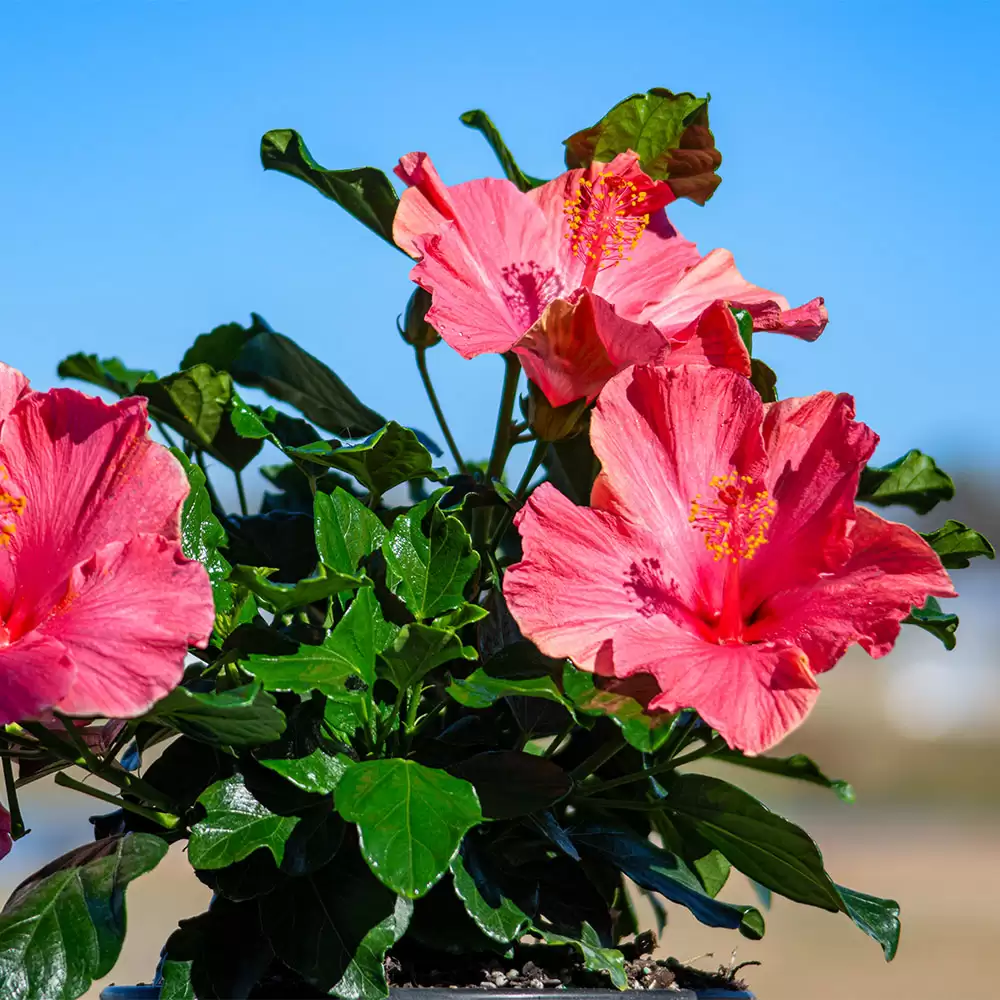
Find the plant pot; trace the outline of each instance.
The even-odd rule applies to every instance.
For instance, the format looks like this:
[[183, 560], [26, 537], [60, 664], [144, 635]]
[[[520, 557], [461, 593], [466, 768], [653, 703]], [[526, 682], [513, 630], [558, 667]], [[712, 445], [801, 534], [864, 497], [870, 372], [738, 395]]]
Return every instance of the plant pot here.
[[[390, 989], [390, 1000], [483, 1000], [488, 997], [492, 1000], [551, 1000], [555, 997], [568, 1000], [754, 1000], [753, 994], [745, 991], [714, 989], [701, 991], [679, 990], [633, 991], [571, 989], [534, 991], [526, 990], [505, 991], [499, 990], [490, 991], [476, 988], [428, 988]], [[101, 992], [99, 1000], [159, 1000], [160, 987], [152, 985], [110, 985]]]

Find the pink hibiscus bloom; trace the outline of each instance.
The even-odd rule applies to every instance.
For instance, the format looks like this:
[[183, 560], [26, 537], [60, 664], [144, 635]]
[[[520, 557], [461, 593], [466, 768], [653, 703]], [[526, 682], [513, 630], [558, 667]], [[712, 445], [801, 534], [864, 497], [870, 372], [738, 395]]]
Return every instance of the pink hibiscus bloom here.
[[[593, 398], [607, 379], [630, 364], [659, 360], [665, 349], [692, 340], [699, 317], [713, 302], [726, 301], [752, 312], [756, 329], [781, 331], [811, 340], [819, 336], [828, 318], [821, 298], [793, 310], [783, 297], [744, 281], [727, 250], [715, 250], [704, 257], [672, 228], [662, 208], [675, 198], [667, 183], [650, 179], [639, 167], [637, 155], [628, 151], [609, 163], [573, 170], [525, 194], [509, 181], [487, 178], [445, 187], [426, 153], [403, 156], [395, 173], [410, 186], [401, 199], [392, 228], [396, 244], [419, 260], [410, 276], [434, 296], [426, 319], [463, 357], [514, 350], [530, 377], [555, 406], [583, 397]], [[734, 324], [726, 332], [729, 344], [723, 351], [699, 350], [706, 363], [720, 366], [738, 355], [740, 371], [749, 364]]]
[[74, 390], [31, 391], [22, 373], [0, 364], [0, 723], [35, 717], [52, 708], [76, 716], [130, 717], [140, 714], [180, 681], [188, 645], [206, 645], [214, 617], [211, 588], [204, 566], [183, 556], [180, 543], [180, 510], [189, 488], [183, 470], [167, 450], [149, 440], [145, 400], [128, 398], [112, 406]]
[[878, 437], [854, 417], [852, 397], [827, 393], [765, 405], [747, 380], [725, 369], [639, 366], [617, 375], [602, 391], [591, 421], [592, 446], [602, 465], [588, 508], [577, 507], [549, 484], [538, 486], [517, 518], [525, 555], [506, 575], [503, 592], [522, 631], [548, 656], [569, 658], [582, 669], [620, 678], [651, 674], [661, 692], [649, 702], [652, 710], [694, 709], [733, 746], [753, 754], [768, 749], [804, 720], [819, 694], [815, 675], [831, 668], [853, 642], [877, 658], [890, 650], [912, 605], [922, 605], [928, 596], [956, 596], [939, 558], [917, 532], [854, 505], [859, 475]]
[[0, 805], [0, 860], [11, 850], [12, 844], [10, 814]]

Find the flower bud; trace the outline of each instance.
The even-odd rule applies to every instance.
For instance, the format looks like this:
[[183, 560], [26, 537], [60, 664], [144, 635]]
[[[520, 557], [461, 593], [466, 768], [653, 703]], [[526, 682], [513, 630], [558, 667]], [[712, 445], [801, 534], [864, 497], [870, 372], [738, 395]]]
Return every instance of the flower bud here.
[[529, 395], [526, 408], [526, 418], [535, 434], [541, 441], [556, 442], [580, 433], [587, 425], [587, 400], [582, 398], [562, 406], [555, 407], [547, 399], [541, 390], [533, 383], [529, 381]]
[[401, 336], [408, 344], [418, 349], [424, 349], [434, 346], [441, 339], [439, 334], [426, 320], [426, 314], [431, 305], [432, 299], [430, 293], [417, 285], [409, 300], [405, 311], [403, 327], [396, 323]]

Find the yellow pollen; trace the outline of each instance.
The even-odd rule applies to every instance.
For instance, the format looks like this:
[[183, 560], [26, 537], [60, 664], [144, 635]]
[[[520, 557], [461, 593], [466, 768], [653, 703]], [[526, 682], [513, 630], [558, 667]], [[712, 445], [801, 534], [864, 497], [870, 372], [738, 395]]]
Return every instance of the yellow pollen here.
[[[3, 489], [0, 493], [0, 548], [8, 545], [17, 531], [16, 519], [22, 516], [27, 505], [27, 499], [22, 495], [16, 495]], [[9, 475], [5, 467], [0, 464], [0, 481], [5, 482], [9, 480]]]
[[569, 231], [565, 237], [571, 241], [571, 251], [584, 262], [600, 260], [602, 270], [618, 265], [635, 246], [649, 222], [649, 214], [643, 214], [641, 204], [646, 198], [646, 193], [638, 190], [636, 184], [609, 170], [598, 174], [593, 181], [585, 179], [581, 180], [576, 196], [563, 202]]
[[717, 561], [728, 557], [734, 564], [741, 559], [752, 559], [760, 547], [768, 542], [766, 535], [777, 508], [776, 502], [766, 490], [752, 490], [753, 478], [733, 471], [726, 475], [714, 475], [708, 484], [714, 495], [706, 503], [699, 493], [691, 502], [689, 522], [705, 535], [705, 546]]

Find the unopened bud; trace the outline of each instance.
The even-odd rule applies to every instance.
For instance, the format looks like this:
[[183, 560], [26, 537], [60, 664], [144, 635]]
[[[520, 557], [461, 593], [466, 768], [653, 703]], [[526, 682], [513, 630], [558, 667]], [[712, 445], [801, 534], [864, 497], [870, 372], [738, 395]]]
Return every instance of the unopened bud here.
[[529, 395], [526, 408], [526, 418], [535, 434], [542, 441], [555, 442], [571, 437], [581, 432], [587, 425], [587, 400], [582, 398], [565, 405], [556, 407], [551, 404], [540, 389], [533, 383], [529, 382]]
[[424, 349], [434, 346], [441, 339], [439, 334], [426, 320], [426, 314], [431, 305], [432, 299], [430, 293], [417, 285], [409, 300], [405, 312], [403, 326], [397, 324], [400, 334], [405, 341], [412, 346], [419, 349]]

